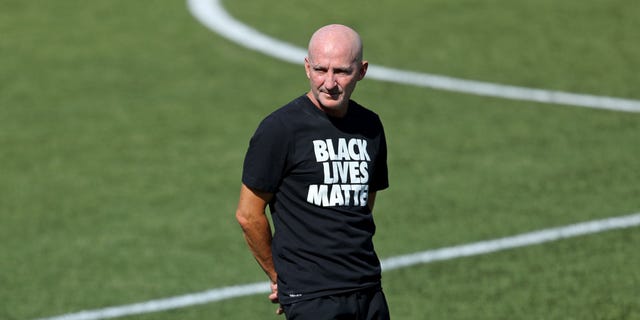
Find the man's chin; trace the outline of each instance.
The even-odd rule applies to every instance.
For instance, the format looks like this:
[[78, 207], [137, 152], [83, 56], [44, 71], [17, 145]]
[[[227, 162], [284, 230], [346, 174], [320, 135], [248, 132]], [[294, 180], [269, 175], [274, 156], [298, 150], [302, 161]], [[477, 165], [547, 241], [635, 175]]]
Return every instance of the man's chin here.
[[337, 98], [327, 98], [321, 99], [320, 103], [321, 103], [323, 107], [331, 109], [335, 108], [339, 108], [343, 103], [343, 101], [340, 96]]

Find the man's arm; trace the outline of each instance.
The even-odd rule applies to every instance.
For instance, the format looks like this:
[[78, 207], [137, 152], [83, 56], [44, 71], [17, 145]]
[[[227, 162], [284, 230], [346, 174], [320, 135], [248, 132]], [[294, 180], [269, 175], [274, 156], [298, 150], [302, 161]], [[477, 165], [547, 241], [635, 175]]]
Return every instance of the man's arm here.
[[254, 190], [249, 188], [243, 184], [241, 188], [239, 202], [236, 214], [236, 218], [242, 228], [245, 239], [249, 247], [255, 258], [274, 285], [277, 280], [277, 274], [274, 267], [271, 247], [272, 237], [271, 228], [265, 212], [266, 207], [274, 194]]
[[[265, 212], [266, 207], [272, 198], [273, 194], [250, 189], [243, 184], [241, 188], [239, 202], [235, 217], [241, 226], [246, 241], [256, 260], [270, 279], [272, 293], [268, 296], [272, 303], [278, 303], [277, 276], [273, 262], [271, 246], [272, 240], [272, 235], [270, 225]], [[276, 314], [282, 314], [283, 310], [281, 306], [276, 309]]]

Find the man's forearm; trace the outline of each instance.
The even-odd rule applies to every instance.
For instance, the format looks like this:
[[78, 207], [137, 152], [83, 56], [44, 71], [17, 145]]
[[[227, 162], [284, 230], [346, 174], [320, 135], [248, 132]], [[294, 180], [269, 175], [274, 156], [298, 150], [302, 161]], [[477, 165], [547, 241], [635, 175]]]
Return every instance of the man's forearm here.
[[270, 226], [268, 221], [265, 216], [264, 219], [256, 219], [253, 221], [242, 223], [241, 224], [243, 231], [244, 237], [250, 249], [256, 260], [261, 267], [273, 283], [275, 283], [277, 279], [277, 275], [274, 267], [271, 248], [272, 236]]
[[237, 220], [242, 228], [245, 239], [256, 260], [274, 284], [278, 278], [274, 267], [271, 248], [272, 238], [271, 228], [265, 212], [266, 207], [273, 195], [269, 193], [257, 191], [249, 188], [243, 184], [241, 188], [239, 204], [236, 213]]

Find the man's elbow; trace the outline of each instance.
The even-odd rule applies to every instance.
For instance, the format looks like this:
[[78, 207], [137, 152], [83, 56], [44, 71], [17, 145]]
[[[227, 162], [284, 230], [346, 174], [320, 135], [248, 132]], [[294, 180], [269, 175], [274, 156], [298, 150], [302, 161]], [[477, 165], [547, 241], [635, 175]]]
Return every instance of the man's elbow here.
[[251, 224], [251, 220], [246, 212], [243, 211], [239, 209], [236, 212], [236, 220], [243, 230], [245, 230], [249, 228]]

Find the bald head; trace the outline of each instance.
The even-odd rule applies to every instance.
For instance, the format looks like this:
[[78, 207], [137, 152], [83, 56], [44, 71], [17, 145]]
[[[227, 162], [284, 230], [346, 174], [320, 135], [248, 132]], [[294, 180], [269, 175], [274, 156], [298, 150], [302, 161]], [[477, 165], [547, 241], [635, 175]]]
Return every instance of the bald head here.
[[343, 55], [351, 58], [353, 62], [361, 62], [363, 57], [363, 47], [361, 39], [358, 33], [354, 30], [346, 26], [338, 24], [331, 24], [323, 27], [317, 30], [312, 36], [309, 43], [308, 52], [309, 57], [312, 61], [315, 55], [320, 54]]
[[368, 66], [368, 62], [362, 60], [362, 43], [359, 35], [352, 29], [343, 25], [333, 24], [321, 28], [313, 34], [309, 43], [309, 50], [308, 55], [305, 59], [305, 68], [311, 89], [308, 93], [308, 97], [314, 105], [331, 116], [336, 117], [343, 117], [347, 111], [351, 95], [356, 87], [356, 83], [365, 77]]

